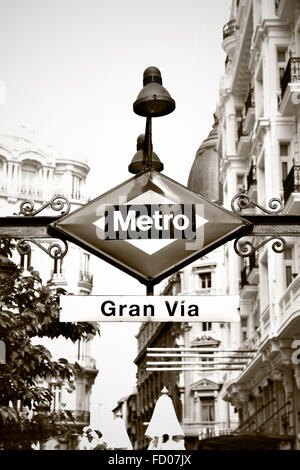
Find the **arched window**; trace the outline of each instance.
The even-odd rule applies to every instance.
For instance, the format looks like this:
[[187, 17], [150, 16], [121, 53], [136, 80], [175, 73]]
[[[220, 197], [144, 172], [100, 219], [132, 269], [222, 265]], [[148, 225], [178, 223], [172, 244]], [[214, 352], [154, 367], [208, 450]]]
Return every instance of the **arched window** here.
[[35, 195], [39, 193], [39, 188], [38, 186], [39, 182], [38, 178], [40, 165], [39, 163], [31, 160], [26, 160], [22, 162], [21, 171], [21, 193], [23, 193]]
[[2, 190], [6, 189], [7, 173], [7, 164], [5, 158], [0, 155], [0, 190]]
[[82, 179], [81, 177], [76, 175], [72, 175], [72, 198], [75, 199], [81, 199], [82, 193]]

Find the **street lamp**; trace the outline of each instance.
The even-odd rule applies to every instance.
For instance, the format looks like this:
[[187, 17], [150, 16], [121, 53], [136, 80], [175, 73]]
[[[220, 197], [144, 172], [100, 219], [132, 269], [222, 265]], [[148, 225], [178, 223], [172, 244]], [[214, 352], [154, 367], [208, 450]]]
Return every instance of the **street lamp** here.
[[[158, 68], [151, 66], [144, 71], [143, 78], [143, 87], [133, 105], [134, 112], [139, 115], [147, 118], [146, 123], [146, 128], [143, 148], [146, 153], [146, 161], [142, 160], [138, 165], [133, 165], [133, 160], [129, 166], [129, 171], [135, 173], [152, 168], [157, 170], [157, 162], [155, 158], [153, 163], [152, 146], [152, 117], [158, 117], [167, 115], [175, 110], [175, 102], [171, 97], [167, 90], [162, 85], [162, 80], [160, 71]], [[158, 171], [162, 171], [163, 166], [158, 165]]]
[[[128, 165], [128, 170], [130, 173], [137, 174], [144, 170], [146, 170], [148, 166], [147, 156], [147, 152], [145, 140], [145, 135], [141, 134], [137, 139], [137, 151], [133, 157], [131, 162], [129, 166]], [[163, 171], [164, 167], [163, 163], [160, 160], [156, 153], [152, 151], [152, 155], [151, 168], [159, 172]]]

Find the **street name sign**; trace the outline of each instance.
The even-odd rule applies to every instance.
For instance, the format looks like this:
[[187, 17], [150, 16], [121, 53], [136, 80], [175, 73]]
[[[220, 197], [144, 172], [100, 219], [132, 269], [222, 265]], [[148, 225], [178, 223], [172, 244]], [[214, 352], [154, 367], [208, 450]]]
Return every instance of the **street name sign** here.
[[48, 227], [55, 235], [63, 234], [64, 238], [78, 245], [134, 277], [147, 286], [155, 285], [170, 275], [226, 242], [251, 229], [252, 224], [241, 217], [208, 200], [153, 169], [142, 172], [69, 214], [65, 215]]
[[179, 322], [239, 322], [240, 317], [238, 312], [239, 302], [239, 296], [210, 295], [204, 296], [111, 296], [92, 295], [90, 296], [69, 295], [60, 295], [60, 322], [104, 321], [107, 322], [168, 322], [166, 321]]

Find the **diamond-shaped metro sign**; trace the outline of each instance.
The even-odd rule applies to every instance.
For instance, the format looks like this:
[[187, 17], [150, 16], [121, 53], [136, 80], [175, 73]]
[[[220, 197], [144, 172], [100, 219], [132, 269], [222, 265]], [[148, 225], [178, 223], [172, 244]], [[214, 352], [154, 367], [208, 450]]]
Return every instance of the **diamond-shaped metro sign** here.
[[[241, 217], [226, 210], [158, 172], [151, 170], [147, 170], [126, 181], [75, 211], [61, 218], [50, 226], [53, 230], [64, 234], [67, 239], [122, 270], [147, 285], [155, 284], [219, 246], [245, 232], [250, 223]], [[110, 217], [119, 216], [119, 225], [111, 224], [111, 232], [108, 228]], [[135, 211], [142, 217], [136, 228]], [[167, 225], [172, 218], [172, 229]], [[123, 218], [119, 215], [123, 209]], [[178, 209], [170, 211], [170, 207]], [[157, 209], [157, 215], [153, 209]]]

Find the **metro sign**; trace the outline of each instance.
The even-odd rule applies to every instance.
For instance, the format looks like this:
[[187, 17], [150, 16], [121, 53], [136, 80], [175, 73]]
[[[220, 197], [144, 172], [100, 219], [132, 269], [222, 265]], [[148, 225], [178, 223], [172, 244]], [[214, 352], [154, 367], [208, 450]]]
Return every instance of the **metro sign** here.
[[157, 239], [196, 239], [196, 222], [195, 205], [191, 204], [128, 204], [124, 205], [106, 206], [105, 217], [100, 219], [100, 224], [96, 222], [95, 224], [104, 230], [103, 234], [105, 240], [126, 239], [146, 239], [150, 240]]
[[147, 285], [154, 285], [170, 275], [226, 242], [251, 229], [252, 224], [238, 215], [230, 212], [208, 200], [162, 174], [153, 170], [147, 170], [126, 181], [73, 212], [62, 217], [49, 226], [53, 232], [64, 234], [64, 238], [82, 247], [91, 253], [117, 267]]

